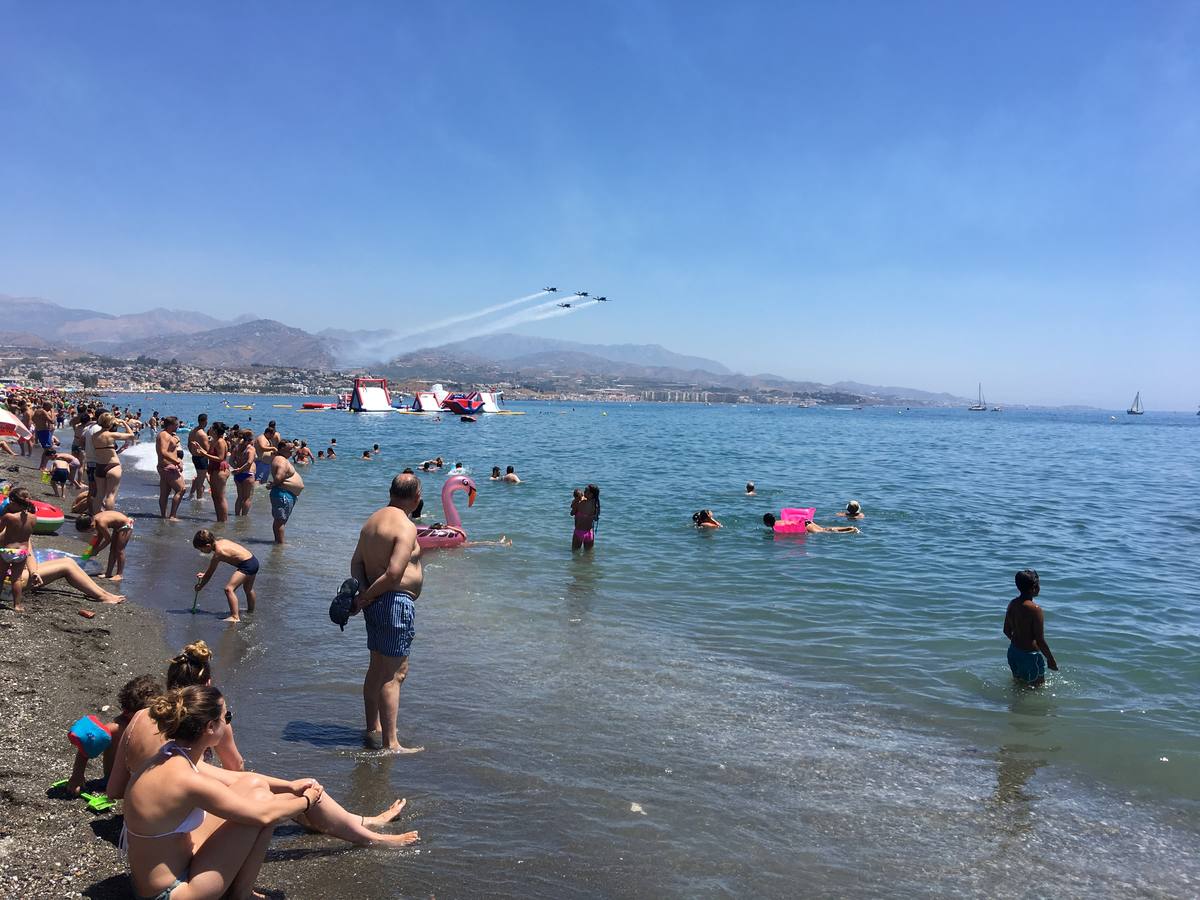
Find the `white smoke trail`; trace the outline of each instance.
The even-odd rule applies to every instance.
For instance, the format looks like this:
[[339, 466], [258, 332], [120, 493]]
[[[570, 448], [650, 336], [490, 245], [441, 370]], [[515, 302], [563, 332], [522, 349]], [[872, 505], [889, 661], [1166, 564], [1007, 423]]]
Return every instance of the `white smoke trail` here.
[[417, 334], [423, 334], [434, 331], [513, 307], [545, 295], [551, 292], [542, 291], [467, 313], [457, 314], [423, 326], [415, 332], [407, 332], [405, 336], [410, 337]]
[[[551, 292], [543, 290], [538, 292], [490, 306], [464, 313], [453, 315], [429, 324], [419, 326], [416, 330], [400, 332], [388, 330], [371, 339], [360, 342], [349, 356], [356, 359], [390, 354], [394, 354], [396, 345], [401, 342], [406, 342], [415, 336], [428, 334], [460, 323], [465, 322], [525, 303], [543, 296]], [[531, 309], [541, 310], [549, 307], [551, 303], [537, 305]]]
[[[553, 313], [565, 313], [571, 310], [557, 308], [560, 302], [557, 298], [546, 302], [498, 319], [467, 326], [463, 329], [458, 329], [453, 337], [457, 341], [493, 333], [548, 316]], [[427, 344], [420, 346], [439, 346], [442, 342]], [[418, 346], [410, 349], [419, 349]]]

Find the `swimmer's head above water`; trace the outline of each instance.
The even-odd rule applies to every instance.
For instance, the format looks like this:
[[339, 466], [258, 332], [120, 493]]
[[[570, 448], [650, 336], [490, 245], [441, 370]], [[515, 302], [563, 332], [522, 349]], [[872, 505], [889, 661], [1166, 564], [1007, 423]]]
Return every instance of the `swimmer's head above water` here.
[[769, 528], [773, 528], [777, 520], [775, 516], [771, 513], [767, 513], [762, 516], [763, 525]]

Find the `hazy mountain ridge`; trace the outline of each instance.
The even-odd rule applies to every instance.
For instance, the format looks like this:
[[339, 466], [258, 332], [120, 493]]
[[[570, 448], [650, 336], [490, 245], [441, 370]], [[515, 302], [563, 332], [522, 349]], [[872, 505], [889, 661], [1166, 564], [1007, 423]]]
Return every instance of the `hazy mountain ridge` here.
[[326, 370], [333, 369], [333, 356], [323, 341], [307, 332], [272, 320], [260, 319], [240, 324], [188, 334], [163, 336], [118, 344], [110, 352], [114, 355], [126, 357], [146, 356], [164, 360], [177, 359], [182, 362], [212, 367], [236, 367], [254, 364]]
[[[600, 345], [510, 333], [501, 333], [420, 349], [394, 357], [387, 363], [361, 358], [358, 363], [388, 377], [467, 383], [529, 380], [561, 375], [646, 386], [693, 386], [702, 390], [750, 392], [763, 391], [817, 395], [847, 394], [881, 402], [960, 405], [970, 401], [954, 395], [844, 381], [832, 385], [790, 379], [767, 373], [749, 375], [733, 372], [716, 360], [676, 353], [656, 344]], [[37, 338], [51, 347], [81, 348], [121, 357], [143, 356], [213, 367], [243, 367], [251, 364], [329, 370], [357, 352], [386, 340], [403, 347], [405, 334], [394, 330], [328, 328], [313, 333], [272, 320], [240, 316], [231, 324], [197, 312], [159, 308], [140, 313], [114, 315], [93, 310], [67, 308], [40, 298], [17, 298], [2, 295], [4, 323], [16, 325], [7, 340]]]

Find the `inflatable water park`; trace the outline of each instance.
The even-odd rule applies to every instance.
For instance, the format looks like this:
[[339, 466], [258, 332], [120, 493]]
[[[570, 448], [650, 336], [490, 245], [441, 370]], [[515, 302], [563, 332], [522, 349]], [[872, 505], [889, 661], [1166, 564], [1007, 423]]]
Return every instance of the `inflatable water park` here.
[[410, 414], [431, 414], [445, 412], [461, 416], [474, 416], [482, 413], [508, 415], [520, 414], [504, 409], [503, 391], [475, 390], [467, 392], [450, 392], [440, 383], [432, 385], [429, 390], [415, 392], [412, 402], [406, 406], [399, 394], [392, 393], [386, 378], [355, 377], [351, 392], [336, 403], [306, 402], [301, 405], [304, 410], [345, 409], [360, 413], [400, 412]]

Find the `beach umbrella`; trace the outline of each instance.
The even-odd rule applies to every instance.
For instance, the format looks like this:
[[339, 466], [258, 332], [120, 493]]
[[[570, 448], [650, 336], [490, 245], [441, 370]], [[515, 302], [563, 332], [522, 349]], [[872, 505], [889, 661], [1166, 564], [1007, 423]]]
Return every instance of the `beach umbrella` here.
[[11, 436], [24, 440], [31, 440], [33, 436], [32, 432], [14, 415], [10, 412], [6, 410], [0, 409], [0, 437]]

